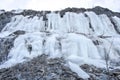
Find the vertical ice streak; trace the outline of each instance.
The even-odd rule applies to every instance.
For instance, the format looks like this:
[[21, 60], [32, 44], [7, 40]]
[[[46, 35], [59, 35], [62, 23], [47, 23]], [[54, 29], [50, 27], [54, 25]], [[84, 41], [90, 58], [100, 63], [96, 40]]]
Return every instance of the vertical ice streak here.
[[[83, 64], [88, 64], [93, 65], [99, 67], [104, 67], [104, 56], [108, 51], [113, 38], [114, 38], [113, 44], [111, 50], [110, 54], [109, 52], [110, 59], [118, 59], [120, 56], [120, 42], [120, 38], [119, 34], [115, 31], [115, 27], [114, 26], [115, 24], [117, 29], [120, 33], [120, 18], [116, 17], [112, 17], [113, 23], [109, 20], [111, 20], [106, 14], [98, 15], [93, 12], [78, 13], [70, 12], [66, 12], [63, 17], [61, 17], [59, 12], [57, 13], [53, 12], [45, 15], [47, 19], [43, 21], [43, 16], [37, 17], [39, 16], [27, 16], [17, 15], [13, 17], [12, 18], [11, 22], [9, 23], [5, 26], [0, 34], [0, 38], [7, 38], [13, 36], [17, 37], [16, 38], [14, 42], [14, 46], [13, 47], [8, 54], [8, 60], [0, 66], [0, 70], [2, 68], [10, 67], [17, 64], [32, 58], [40, 55], [45, 54], [49, 56], [49, 58], [54, 58], [63, 57], [70, 66], [70, 68], [80, 76], [84, 78], [88, 78], [90, 76], [78, 67]], [[21, 34], [21, 35], [14, 33], [19, 30], [24, 31], [25, 31], [25, 34]], [[80, 72], [76, 71], [79, 70]], [[72, 69], [75, 68], [77, 69]]]

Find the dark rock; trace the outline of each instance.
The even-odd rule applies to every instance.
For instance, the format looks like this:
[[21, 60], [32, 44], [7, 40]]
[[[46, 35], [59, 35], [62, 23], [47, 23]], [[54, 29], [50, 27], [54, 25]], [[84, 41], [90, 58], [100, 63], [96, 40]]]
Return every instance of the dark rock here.
[[0, 15], [0, 32], [4, 27], [5, 25], [11, 21], [11, 18], [15, 15], [13, 13], [9, 12], [5, 12], [1, 14]]
[[100, 44], [98, 40], [93, 40], [93, 42], [95, 45], [99, 45]]
[[13, 45], [15, 38], [15, 37], [11, 38], [1, 38], [0, 41], [0, 63], [1, 63], [7, 60], [8, 58], [8, 56], [7, 58], [8, 54], [13, 46]]
[[21, 35], [25, 34], [25, 31], [19, 30], [16, 31], [12, 34], [17, 35]]
[[[47, 21], [48, 19], [47, 18], [47, 14], [51, 13], [51, 11], [42, 11], [28, 10], [23, 10], [22, 12], [18, 13], [14, 13], [11, 11], [2, 13], [1, 15], [0, 13], [0, 32], [6, 24], [10, 22], [12, 17], [16, 15], [30, 16], [27, 18], [33, 18], [35, 16], [42, 17], [43, 15], [43, 21]], [[120, 17], [120, 13], [116, 12], [112, 12], [112, 11], [106, 8], [103, 8], [98, 6], [96, 7], [91, 9], [79, 8], [67, 8], [60, 11], [53, 11], [56, 13], [60, 13], [60, 16], [63, 17], [64, 16], [66, 12], [71, 12], [80, 13], [84, 13], [86, 11], [92, 11], [99, 15], [101, 14], [105, 14], [109, 17], [114, 16]]]
[[101, 14], [105, 14], [109, 17], [113, 16], [117, 16], [120, 17], [120, 13], [116, 12], [112, 12], [112, 11], [106, 8], [103, 8], [99, 6], [95, 6], [97, 7], [91, 9], [87, 9], [87, 11], [92, 11], [99, 15]]
[[120, 69], [114, 69], [110, 71], [110, 75], [115, 76], [116, 76], [120, 75]]
[[[86, 11], [92, 11], [99, 15], [101, 14], [105, 14], [109, 17], [114, 16], [120, 17], [120, 13], [116, 12], [112, 12], [112, 11], [106, 8], [103, 8], [99, 6], [95, 6], [97, 7], [91, 9], [79, 8], [67, 8], [63, 10], [60, 11], [60, 14], [62, 18], [64, 16], [66, 12], [71, 12], [80, 13], [84, 13]], [[56, 12], [58, 12], [57, 10]]]
[[86, 11], [86, 9], [82, 8], [67, 8], [65, 9], [60, 11], [60, 16], [63, 17], [64, 16], [66, 12], [73, 12], [78, 13], [82, 13]]
[[119, 76], [120, 74], [119, 75], [120, 71], [119, 69], [115, 70], [111, 70], [108, 75], [108, 71], [107, 73], [106, 69], [104, 69], [98, 68], [92, 65], [90, 65], [84, 64], [86, 65], [82, 65], [81, 68], [90, 75], [90, 79], [88, 80], [119, 80]]
[[[60, 58], [52, 59], [48, 59], [46, 55], [40, 55], [42, 56], [38, 56], [38, 57], [33, 59], [33, 60], [19, 64], [16, 65], [16, 66], [6, 69], [0, 69], [0, 80], [14, 79], [19, 80], [23, 80], [21, 79], [28, 80], [84, 80], [84, 79], [79, 78], [77, 74], [71, 71], [68, 67], [64, 66], [65, 62], [64, 63], [64, 59]], [[98, 68], [92, 65], [88, 65], [86, 64], [79, 67], [83, 68], [82, 69], [90, 75], [90, 78], [85, 80], [118, 80], [119, 80], [120, 77], [119, 76], [120, 74], [115, 74], [119, 72], [119, 70], [113, 70], [109, 72], [112, 74], [108, 75], [108, 73], [106, 73], [105, 69]]]
[[112, 18], [110, 18], [111, 22], [114, 26], [114, 28], [119, 35], [120, 33], [120, 32], [119, 28], [116, 23]]
[[37, 56], [39, 57], [35, 58], [31, 61], [25, 62], [17, 65], [8, 69], [0, 69], [0, 80], [5, 80], [17, 78], [15, 79], [19, 80], [23, 80], [21, 79], [28, 80], [77, 80], [79, 78], [76, 73], [73, 73], [68, 67], [64, 66], [65, 63], [63, 59], [61, 58], [51, 59], [47, 59], [47, 56], [45, 55], [41, 55], [43, 56]]

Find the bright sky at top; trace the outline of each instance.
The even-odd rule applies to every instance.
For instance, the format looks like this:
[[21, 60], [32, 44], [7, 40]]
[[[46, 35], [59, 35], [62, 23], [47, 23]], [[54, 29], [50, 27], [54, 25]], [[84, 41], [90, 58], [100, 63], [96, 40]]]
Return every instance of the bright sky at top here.
[[75, 7], [80, 8], [82, 7], [87, 8], [91, 8], [96, 6], [100, 6], [111, 9], [111, 10], [115, 11], [120, 12], [120, 0], [0, 0], [0, 9], [10, 10], [17, 9], [27, 9], [42, 10], [53, 10], [51, 11], [63, 9], [69, 7]]

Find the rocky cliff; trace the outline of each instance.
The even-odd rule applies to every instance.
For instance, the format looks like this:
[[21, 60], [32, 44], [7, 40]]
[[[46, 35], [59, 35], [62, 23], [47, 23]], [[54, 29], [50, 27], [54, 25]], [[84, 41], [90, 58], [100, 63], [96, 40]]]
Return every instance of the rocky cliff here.
[[[110, 11], [110, 10], [100, 7], [96, 7], [92, 9], [76, 8], [67, 8], [63, 10], [59, 11], [45, 11], [23, 10], [21, 11], [17, 10], [7, 11], [1, 10], [0, 13], [0, 69], [0, 80], [16, 79], [21, 80], [21, 79], [30, 80], [53, 80], [55, 77], [55, 80], [70, 80], [87, 79], [94, 80], [92, 79], [99, 80], [105, 80], [110, 79], [115, 80], [120, 79], [120, 63], [119, 65], [120, 57], [120, 13]], [[48, 64], [52, 59], [52, 63]]]

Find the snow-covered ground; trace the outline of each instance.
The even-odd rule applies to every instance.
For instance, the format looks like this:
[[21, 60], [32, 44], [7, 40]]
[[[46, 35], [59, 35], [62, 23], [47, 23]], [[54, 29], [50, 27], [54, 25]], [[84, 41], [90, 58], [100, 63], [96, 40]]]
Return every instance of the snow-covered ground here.
[[[33, 18], [29, 18], [29, 16], [23, 17], [25, 16], [20, 15], [14, 16], [11, 21], [11, 22], [6, 25], [2, 30], [0, 34], [0, 38], [7, 38], [9, 35], [18, 30], [22, 30], [26, 32], [24, 35], [20, 35], [16, 38], [14, 42], [14, 46], [10, 51], [8, 55], [9, 59], [2, 64], [0, 65], [0, 69], [10, 67], [17, 64], [37, 56], [40, 55], [44, 54], [49, 55], [50, 58], [63, 57], [66, 61], [67, 64], [73, 72], [76, 72], [80, 77], [85, 78], [89, 78], [89, 75], [82, 70], [79, 66], [84, 64], [88, 64], [96, 66], [96, 67], [105, 68], [106, 64], [104, 58], [105, 58], [105, 54], [109, 53], [110, 60], [111, 59], [119, 59], [120, 55], [120, 36], [115, 29], [115, 28], [111, 21], [107, 16], [103, 14], [101, 15], [97, 15], [93, 12], [91, 12], [79, 13], [79, 14], [71, 12], [66, 12], [62, 19], [59, 13], [55, 13], [53, 12], [49, 14], [47, 14], [48, 21], [43, 21], [43, 16], [41, 17], [34, 16]], [[120, 18], [116, 17], [112, 17], [113, 22], [116, 24], [118, 31], [120, 31]], [[101, 38], [98, 36], [101, 36], [105, 38]], [[30, 51], [30, 47], [31, 45], [31, 49]], [[85, 15], [86, 13], [87, 17]], [[109, 51], [110, 48], [110, 53]]]

